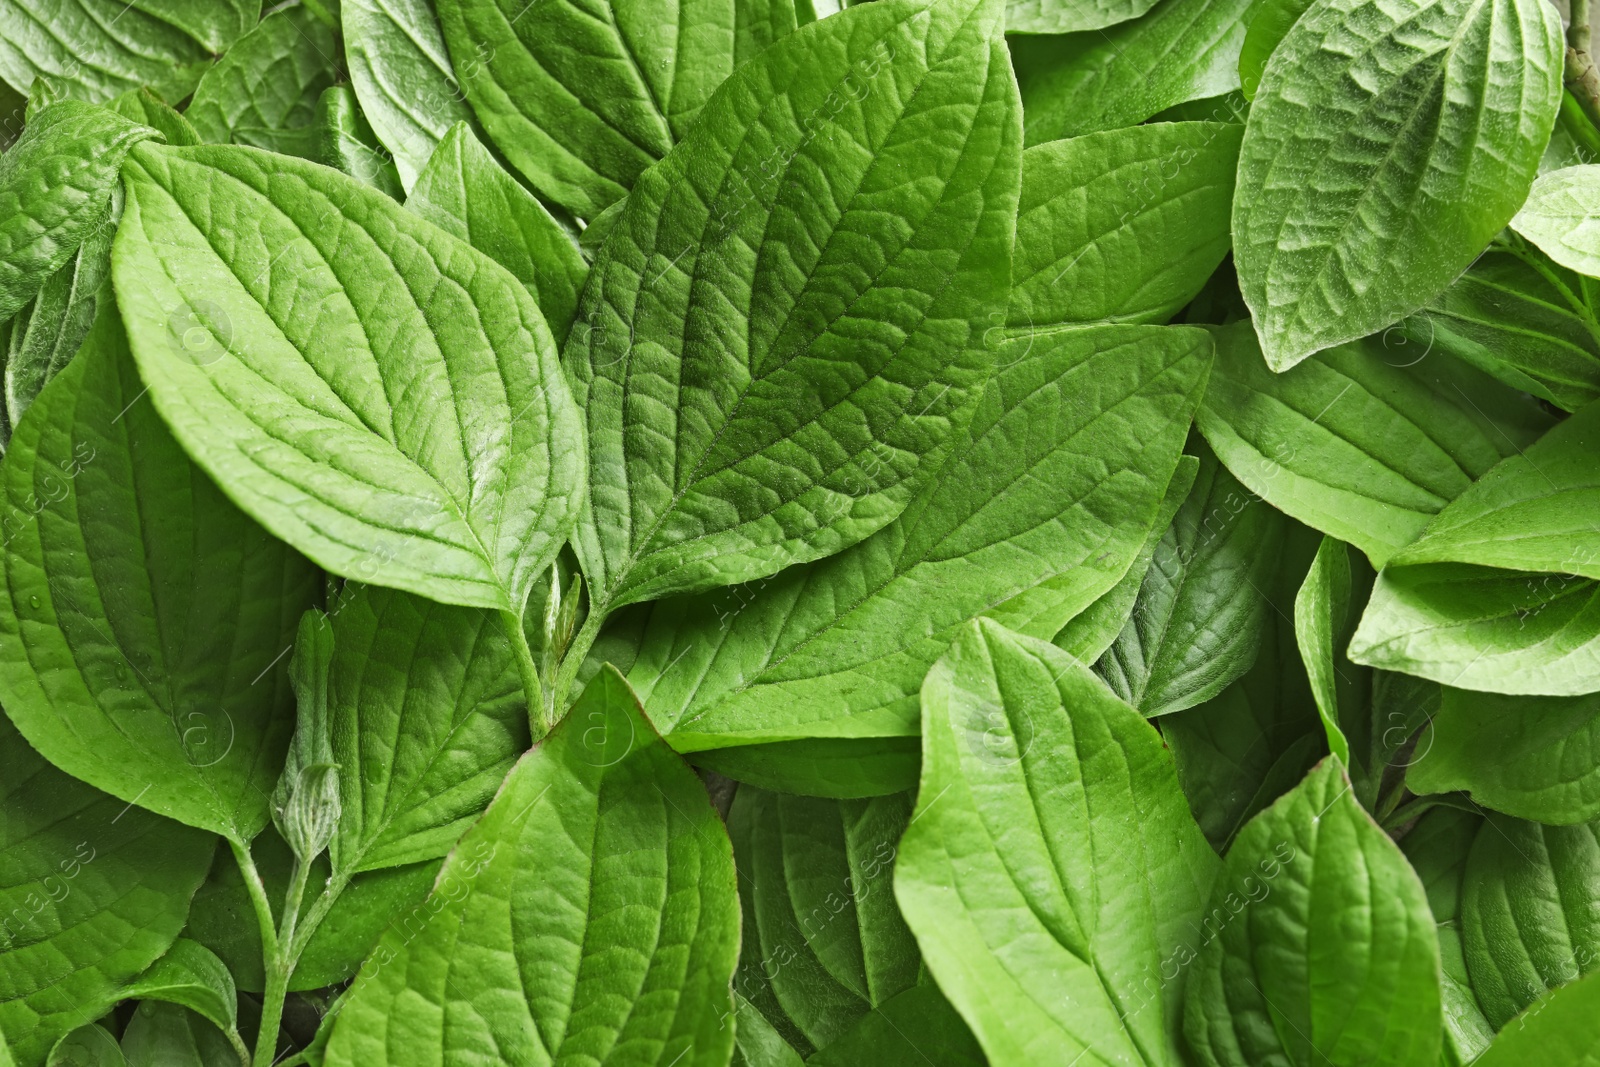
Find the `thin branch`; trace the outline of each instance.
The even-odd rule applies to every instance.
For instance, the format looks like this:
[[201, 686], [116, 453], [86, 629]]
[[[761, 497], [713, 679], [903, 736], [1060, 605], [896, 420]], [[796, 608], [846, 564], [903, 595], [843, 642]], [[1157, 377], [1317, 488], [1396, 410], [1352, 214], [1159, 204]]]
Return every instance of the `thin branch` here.
[[1591, 56], [1592, 34], [1590, 0], [1572, 0], [1570, 21], [1567, 32], [1567, 46], [1565, 68], [1565, 85], [1577, 100], [1584, 114], [1596, 128], [1600, 130], [1600, 72]]

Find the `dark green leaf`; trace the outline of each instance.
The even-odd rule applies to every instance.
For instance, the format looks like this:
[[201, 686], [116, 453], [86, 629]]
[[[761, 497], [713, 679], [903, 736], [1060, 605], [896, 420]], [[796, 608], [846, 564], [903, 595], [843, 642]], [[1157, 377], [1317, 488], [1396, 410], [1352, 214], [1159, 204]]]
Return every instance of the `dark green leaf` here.
[[398, 200], [403, 192], [397, 171], [386, 150], [380, 146], [358, 105], [355, 95], [348, 86], [333, 86], [323, 91], [317, 103], [315, 122], [320, 139], [319, 161], [344, 173]]
[[204, 143], [229, 143], [234, 130], [243, 127], [282, 129], [311, 124], [319, 94], [334, 82], [337, 64], [337, 45], [334, 31], [312, 9], [298, 2], [276, 9], [240, 38], [200, 80], [184, 114]]
[[222, 1031], [235, 1031], [237, 1024], [237, 993], [233, 977], [223, 962], [206, 947], [188, 938], [179, 938], [166, 953], [120, 994], [126, 999], [157, 1000], [191, 1009], [214, 1024]]
[[128, 1067], [230, 1067], [239, 1060], [239, 1054], [216, 1027], [188, 1010], [171, 1004], [150, 1001], [142, 1004], [135, 1010], [123, 1033], [121, 1047]]

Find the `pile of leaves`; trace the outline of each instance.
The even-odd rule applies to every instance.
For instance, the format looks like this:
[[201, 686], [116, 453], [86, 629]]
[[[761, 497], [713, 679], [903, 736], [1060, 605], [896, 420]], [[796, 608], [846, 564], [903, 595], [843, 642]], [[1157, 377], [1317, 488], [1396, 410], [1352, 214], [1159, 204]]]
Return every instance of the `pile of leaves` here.
[[1090, 1067], [1596, 1067], [1600, 1062], [1600, 509], [1600, 98], [1586, 0], [1563, 17], [1547, 0], [759, 0], [105, 0], [0, 0], [0, 442], [0, 1065], [7, 1067], [535, 1067]]

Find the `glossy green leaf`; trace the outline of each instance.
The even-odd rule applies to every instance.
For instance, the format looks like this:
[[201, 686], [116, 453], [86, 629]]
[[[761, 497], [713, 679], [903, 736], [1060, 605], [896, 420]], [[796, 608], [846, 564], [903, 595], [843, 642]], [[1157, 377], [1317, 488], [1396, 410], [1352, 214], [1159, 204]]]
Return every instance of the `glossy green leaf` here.
[[1321, 0], [1302, 14], [1272, 54], [1255, 97], [1241, 150], [1232, 226], [1239, 279], [1269, 366], [1282, 371], [1320, 350], [1370, 334], [1418, 310], [1459, 275], [1510, 220], [1525, 196], [1555, 120], [1562, 70], [1559, 16], [1543, 0]]
[[901, 843], [896, 870], [896, 896], [939, 985], [973, 1028], [991, 1062], [1016, 1067], [1072, 1062], [1178, 1064], [1181, 983], [1163, 978], [1192, 938], [1219, 863], [1188, 812], [1172, 762], [1154, 729], [1061, 650], [982, 621], [965, 628], [948, 654], [931, 670], [923, 692], [924, 764], [917, 811]]
[[[1370, 670], [1350, 665], [1344, 653], [1358, 617], [1359, 604], [1370, 590], [1372, 572], [1354, 576], [1348, 550], [1343, 543], [1325, 536], [1294, 604], [1296, 640], [1331, 751], [1355, 779], [1367, 769], [1361, 744], [1369, 732], [1360, 721], [1365, 716]], [[1352, 760], [1351, 734], [1355, 736], [1357, 760]]]
[[185, 449], [259, 522], [335, 573], [448, 602], [520, 613], [532, 583], [547, 570], [566, 536], [585, 479], [580, 424], [543, 317], [517, 280], [484, 256], [364, 185], [322, 167], [241, 148], [208, 147], [141, 152], [126, 167], [128, 202], [113, 254], [113, 274], [136, 358], [155, 404]]
[[0, 158], [0, 319], [10, 318], [57, 272], [65, 267], [82, 241], [107, 221], [113, 190], [123, 159], [134, 145], [157, 132], [129, 121], [113, 111], [72, 101], [61, 101], [32, 116], [20, 140]]
[[1179, 711], [1212, 698], [1251, 668], [1271, 609], [1263, 591], [1278, 565], [1286, 524], [1283, 516], [1248, 493], [1208, 451], [1201, 458], [1195, 485], [1156, 547], [1127, 624], [1094, 666], [1117, 695], [1150, 718]]
[[1353, 661], [1420, 676], [1465, 689], [1563, 696], [1600, 691], [1600, 586], [1593, 580], [1556, 573], [1529, 573], [1458, 564], [1393, 568], [1381, 574], [1348, 652]]
[[1534, 403], [1440, 352], [1418, 360], [1409, 347], [1389, 348], [1376, 339], [1344, 345], [1279, 375], [1267, 370], [1248, 322], [1216, 330], [1218, 360], [1196, 423], [1231, 474], [1272, 505], [1320, 531], [1359, 547], [1378, 568], [1419, 534], [1435, 514], [1496, 464], [1533, 444], [1554, 421]]
[[682, 139], [713, 93], [735, 69], [793, 27], [793, 8], [767, 0], [695, 0], [672, 9], [670, 26], [663, 27], [664, 9], [640, 0], [555, 0], [534, 5], [522, 0], [439, 0], [439, 17], [462, 89], [492, 142], [541, 194], [586, 219], [627, 194], [642, 172]]
[[795, 1049], [807, 1056], [833, 1045], [873, 1011], [917, 984], [921, 959], [915, 942], [893, 902], [893, 865], [898, 843], [911, 814], [912, 798], [904, 794], [853, 802], [780, 795], [741, 785], [729, 811], [728, 824], [740, 876], [744, 944], [735, 986]]
[[802, 29], [763, 53], [725, 82], [679, 149], [639, 180], [595, 263], [564, 358], [588, 421], [591, 492], [573, 541], [596, 604], [607, 607], [767, 577], [787, 566], [837, 553], [892, 522], [943, 460], [981, 392], [995, 355], [977, 342], [1005, 306], [1020, 173], [1019, 109], [1002, 39], [1000, 0], [892, 1], [862, 6]]
[[512, 1067], [574, 1062], [722, 1067], [732, 1054], [730, 982], [737, 954], [739, 921], [732, 848], [699, 780], [656, 736], [620, 674], [606, 669], [590, 684], [561, 725], [519, 763], [484, 816], [462, 840], [443, 868], [421, 930], [386, 934], [337, 1017], [325, 1061], [328, 1067], [450, 1064], [489, 1059]]
[[145, 397], [114, 310], [109, 302], [79, 356], [43, 391], [14, 436], [3, 470], [7, 508], [4, 524], [5, 595], [0, 600], [0, 701], [26, 738], [56, 765], [125, 800], [243, 842], [267, 824], [267, 797], [289, 739], [293, 702], [282, 661], [293, 640], [294, 621], [319, 593], [316, 569], [242, 515], [183, 455]]
[[1600, 397], [1600, 327], [1584, 281], [1530, 249], [1514, 253], [1492, 249], [1426, 306], [1384, 336], [1415, 345], [1390, 357], [1399, 363], [1436, 348], [1475, 365], [1512, 388], [1533, 394], [1571, 412]]
[[240, 1057], [219, 1030], [194, 1013], [175, 1005], [147, 1000], [134, 1011], [123, 1033], [121, 1047], [128, 1067], [231, 1067]]
[[318, 160], [398, 200], [403, 192], [397, 171], [386, 150], [380, 145], [360, 109], [354, 94], [348, 86], [334, 86], [324, 90], [318, 99], [314, 122], [320, 139]]
[[1443, 1030], [1439, 948], [1424, 888], [1396, 845], [1360, 807], [1339, 761], [1329, 758], [1317, 766], [1302, 784], [1250, 821], [1231, 847], [1203, 923], [1204, 935], [1188, 983], [1183, 1030], [1200, 1064], [1211, 1067], [1267, 1063], [1380, 1067], [1437, 1063]]
[[1461, 913], [1465, 954], [1472, 985], [1488, 1019], [1498, 1030], [1547, 991], [1600, 968], [1600, 823], [1554, 827], [1491, 814], [1477, 834], [1465, 870]]
[[188, 96], [215, 55], [223, 52], [259, 18], [259, 0], [0, 0], [0, 78], [24, 93], [43, 77], [73, 97], [100, 102], [146, 85], [166, 100], [179, 101]]
[[1031, 146], [1065, 137], [1135, 125], [1175, 105], [1223, 94], [1239, 87], [1238, 60], [1252, 0], [1161, 0], [1142, 17], [1102, 31], [1051, 37], [1018, 37], [1010, 42], [1025, 111], [1025, 144]]
[[1144, 544], [1176, 465], [1207, 365], [1208, 339], [1199, 331], [1170, 327], [1106, 326], [1014, 341], [999, 349], [1001, 366], [950, 460], [913, 506], [880, 533], [833, 559], [709, 597], [685, 598], [656, 605], [631, 675], [653, 719], [681, 751], [808, 737], [878, 737], [915, 735], [922, 679], [962, 624], [986, 612], [1045, 638], [1118, 582]]
[[420, 171], [453, 124], [472, 118], [455, 76], [432, 2], [425, 0], [341, 0], [341, 21], [351, 85], [380, 142], [391, 152], [403, 186], [409, 193]]
[[1008, 33], [1059, 34], [1097, 30], [1140, 17], [1153, 6], [1156, 0], [1008, 0], [1006, 27]]
[[[527, 710], [511, 643], [501, 618], [478, 610], [439, 605], [399, 591], [349, 584], [324, 619], [312, 618], [309, 625], [328, 628], [331, 646], [324, 671], [331, 760], [341, 767], [342, 818], [329, 852], [337, 875], [443, 857], [483, 809], [529, 741]], [[297, 655], [314, 654], [303, 627]]]
[[[354, 977], [381, 937], [389, 928], [414, 930], [430, 912], [426, 900], [440, 870], [439, 860], [371, 871], [356, 875], [346, 886], [307, 945], [288, 987], [295, 991], [313, 990], [345, 982]], [[185, 933], [217, 955], [226, 965], [240, 990], [260, 994], [265, 984], [258, 919], [233, 856], [224, 849], [195, 897]], [[255, 840], [251, 851], [266, 888], [268, 900], [278, 917], [289, 882], [294, 853], [272, 828]], [[301, 914], [316, 906], [332, 874], [325, 853], [312, 866]]]
[[463, 121], [450, 129], [415, 178], [406, 207], [482, 251], [517, 276], [540, 307], [558, 344], [566, 339], [589, 268], [572, 239], [540, 202], [494, 160]]
[[1025, 152], [1008, 323], [1014, 332], [1057, 323], [1110, 321], [1163, 322], [1196, 295], [1226, 254], [1229, 244], [1228, 219], [1241, 126], [1229, 123], [1156, 123], [1036, 145]]
[[233, 1031], [237, 1024], [237, 992], [233, 977], [223, 962], [206, 947], [188, 938], [179, 938], [168, 951], [121, 993], [125, 999], [156, 1000], [192, 1009], [224, 1031]]
[[1483, 820], [1477, 815], [1451, 807], [1441, 807], [1425, 813], [1400, 841], [1401, 848], [1424, 886], [1440, 943], [1442, 971], [1441, 992], [1445, 1023], [1446, 1062], [1462, 1065], [1473, 1063], [1494, 1038], [1494, 1030], [1485, 1017], [1470, 984], [1464, 954], [1460, 920], [1463, 877], [1470, 848]]
[[1476, 1067], [1522, 1067], [1533, 1062], [1546, 1067], [1596, 1067], [1600, 1059], [1600, 976], [1588, 978], [1549, 993], [1506, 1027], [1502, 1034], [1475, 1063]]
[[1537, 246], [1557, 264], [1580, 274], [1593, 277], [1600, 273], [1600, 165], [1571, 166], [1542, 175], [1534, 182], [1525, 202], [1511, 221], [1512, 228]]
[[312, 123], [319, 94], [335, 81], [338, 49], [334, 29], [306, 4], [294, 3], [271, 11], [259, 24], [242, 36], [200, 80], [184, 113], [204, 143], [229, 143], [234, 130], [243, 127], [275, 129], [299, 127]]
[[690, 756], [695, 766], [762, 788], [808, 796], [850, 800], [914, 790], [919, 774], [920, 742], [915, 736], [800, 739], [698, 750]]
[[1115, 585], [1069, 621], [1053, 639], [1053, 643], [1076, 658], [1091, 663], [1099, 659], [1115, 640], [1130, 617], [1158, 546], [1166, 536], [1179, 508], [1188, 497], [1199, 473], [1199, 459], [1192, 455], [1182, 455], [1164, 493], [1158, 510], [1145, 542], [1131, 565]]
[[1556, 697], [1506, 696], [1446, 688], [1440, 712], [1432, 721], [1427, 750], [1407, 772], [1407, 786], [1420, 794], [1466, 791], [1483, 806], [1522, 818], [1559, 826], [1590, 821], [1600, 814], [1600, 696]]
[[215, 839], [90, 788], [47, 764], [4, 718], [0, 720], [0, 889], [0, 1030], [20, 1064], [39, 1064], [59, 1037], [103, 1015], [122, 997], [122, 988], [166, 952], [176, 939], [215, 850]]

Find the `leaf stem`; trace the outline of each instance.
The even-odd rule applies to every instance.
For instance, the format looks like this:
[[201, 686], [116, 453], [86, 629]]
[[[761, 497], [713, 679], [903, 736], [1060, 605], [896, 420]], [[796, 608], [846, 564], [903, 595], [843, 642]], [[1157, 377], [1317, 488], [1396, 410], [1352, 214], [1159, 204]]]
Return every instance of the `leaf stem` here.
[[270, 1067], [275, 1057], [277, 1040], [289, 976], [279, 965], [281, 958], [281, 944], [265, 885], [255, 864], [247, 843], [229, 838], [230, 845], [257, 918], [262, 946], [264, 972], [266, 978], [261, 1022], [252, 1063], [254, 1067]]
[[517, 665], [528, 708], [531, 728], [535, 742], [540, 739], [549, 731], [551, 724], [546, 721], [544, 691], [536, 664], [520, 616], [510, 611], [501, 611], [500, 616], [511, 640], [517, 659]]
[[605, 605], [591, 603], [585, 620], [563, 656], [550, 692], [549, 702], [545, 714], [552, 729], [564, 713], [567, 695], [578, 672], [594, 644], [607, 617]]
[[1570, 21], [1567, 31], [1567, 46], [1565, 64], [1565, 84], [1590, 122], [1600, 129], [1600, 74], [1591, 55], [1592, 36], [1590, 0], [1572, 0]]

